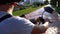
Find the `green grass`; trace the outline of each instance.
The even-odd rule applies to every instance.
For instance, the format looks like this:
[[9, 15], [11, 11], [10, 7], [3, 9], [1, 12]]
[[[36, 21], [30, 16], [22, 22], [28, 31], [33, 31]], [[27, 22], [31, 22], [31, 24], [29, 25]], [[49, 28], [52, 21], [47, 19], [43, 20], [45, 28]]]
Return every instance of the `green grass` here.
[[[13, 14], [13, 15], [17, 16], [21, 16], [23, 14], [27, 14], [32, 12], [33, 11], [37, 10], [38, 8], [42, 8], [40, 7], [42, 6], [38, 7], [33, 8], [33, 7], [21, 10], [14, 11]], [[60, 14], [60, 7], [55, 7], [56, 11]]]
[[21, 16], [23, 14], [27, 14], [41, 7], [34, 8], [32, 7], [30, 8], [25, 9], [21, 10], [18, 10], [13, 12], [13, 15], [17, 16]]

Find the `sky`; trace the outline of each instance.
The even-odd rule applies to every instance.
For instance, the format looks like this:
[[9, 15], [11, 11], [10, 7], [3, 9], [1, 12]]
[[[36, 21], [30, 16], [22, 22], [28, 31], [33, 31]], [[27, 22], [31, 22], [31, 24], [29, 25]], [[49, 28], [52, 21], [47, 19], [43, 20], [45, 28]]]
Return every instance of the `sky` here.
[[[46, 1], [46, 0], [42, 0], [45, 1]], [[48, 0], [49, 1], [51, 0]]]

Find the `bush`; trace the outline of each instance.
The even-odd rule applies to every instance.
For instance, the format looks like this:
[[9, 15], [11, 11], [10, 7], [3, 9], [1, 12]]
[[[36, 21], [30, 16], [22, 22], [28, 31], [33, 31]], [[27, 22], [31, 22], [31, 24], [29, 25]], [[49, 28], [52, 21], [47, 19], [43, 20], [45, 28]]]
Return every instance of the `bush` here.
[[23, 5], [18, 6], [20, 7], [20, 11], [22, 9], [29, 8], [33, 5], [27, 4]]
[[19, 5], [20, 10], [25, 9], [25, 5]]
[[26, 8], [28, 8], [32, 6], [30, 4], [26, 4]]
[[60, 7], [55, 7], [56, 11], [60, 14]]
[[43, 6], [44, 4], [39, 2], [35, 2], [33, 3], [34, 7]]

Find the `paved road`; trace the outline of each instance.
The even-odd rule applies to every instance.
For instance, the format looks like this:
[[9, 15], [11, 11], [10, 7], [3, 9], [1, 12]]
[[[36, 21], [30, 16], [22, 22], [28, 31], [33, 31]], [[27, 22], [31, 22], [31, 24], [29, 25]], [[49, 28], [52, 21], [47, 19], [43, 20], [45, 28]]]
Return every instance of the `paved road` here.
[[[44, 10], [43, 8], [46, 6], [43, 7], [38, 9], [26, 15], [25, 15], [27, 19], [36, 19], [41, 16]], [[58, 19], [60, 20], [60, 14]]]
[[60, 15], [58, 15], [59, 17], [59, 21], [60, 19]]
[[[45, 10], [42, 8], [38, 9], [37, 10], [26, 15], [26, 18], [29, 19], [38, 18], [41, 14], [39, 13], [41, 13]], [[49, 28], [46, 32], [46, 34], [48, 34], [55, 33], [56, 34], [56, 31], [58, 31], [54, 28], [55, 26], [54, 25], [59, 26], [60, 24], [60, 23], [56, 23], [52, 25], [54, 26], [53, 28]], [[60, 20], [60, 15], [57, 16], [59, 16], [59, 20]], [[59, 25], [57, 25], [57, 24], [58, 24]], [[57, 27], [57, 28], [58, 28], [59, 27]], [[45, 33], [44, 32], [44, 34], [45, 34]], [[59, 21], [59, 22], [60, 22], [60, 21]]]
[[[26, 15], [25, 15], [27, 19], [35, 19], [41, 16], [44, 10], [43, 8], [46, 6], [43, 7], [38, 9]], [[59, 14], [59, 18], [60, 20], [60, 16]], [[50, 5], [45, 5], [48, 6]]]
[[[35, 18], [35, 19], [41, 16], [44, 10], [43, 8], [45, 7], [44, 5], [43, 7], [36, 10], [26, 15], [26, 18], [29, 19]], [[51, 5], [46, 5], [46, 6], [50, 6]]]
[[30, 19], [34, 18], [38, 18], [41, 14], [42, 16], [42, 14], [44, 10], [43, 8], [47, 6], [49, 6], [51, 5], [47, 5], [45, 6], [43, 6], [43, 7], [36, 10], [26, 15], [26, 18]]
[[39, 13], [41, 9], [37, 9], [37, 10], [30, 13], [26, 15], [26, 18], [30, 19], [39, 17], [41, 15]]

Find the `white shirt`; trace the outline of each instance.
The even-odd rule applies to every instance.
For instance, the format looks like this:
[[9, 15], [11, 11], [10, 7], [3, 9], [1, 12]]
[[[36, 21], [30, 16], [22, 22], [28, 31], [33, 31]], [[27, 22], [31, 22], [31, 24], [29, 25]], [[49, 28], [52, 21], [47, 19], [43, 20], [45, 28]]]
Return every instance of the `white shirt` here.
[[[7, 19], [3, 20], [5, 21], [0, 22], [0, 34], [31, 34], [33, 27], [34, 29], [34, 24], [30, 22], [31, 21], [24, 19], [26, 18], [22, 18], [17, 16], [12, 16], [14, 17], [11, 17]], [[5, 12], [0, 12], [0, 18], [8, 13]]]

